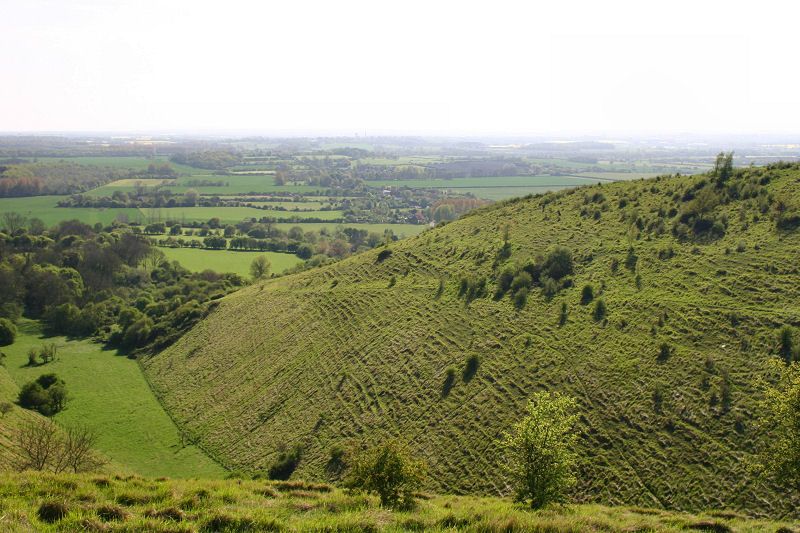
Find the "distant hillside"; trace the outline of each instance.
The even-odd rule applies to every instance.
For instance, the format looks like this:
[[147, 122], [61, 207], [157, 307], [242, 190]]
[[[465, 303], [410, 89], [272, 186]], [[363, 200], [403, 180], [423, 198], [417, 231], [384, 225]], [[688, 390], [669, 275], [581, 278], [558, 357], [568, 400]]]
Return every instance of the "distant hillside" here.
[[[497, 204], [427, 233], [325, 267], [255, 285], [226, 297], [213, 313], [168, 350], [144, 362], [146, 373], [166, 407], [188, 434], [233, 470], [265, 471], [284, 447], [302, 443], [305, 452], [295, 477], [324, 479], [331, 446], [401, 434], [430, 464], [432, 490], [461, 493], [503, 493], [495, 441], [520, 415], [527, 399], [536, 389], [557, 389], [576, 396], [582, 409], [579, 500], [687, 509], [733, 507], [753, 512], [788, 513], [800, 504], [757, 482], [746, 472], [744, 462], [763, 437], [753, 430], [759, 395], [753, 379], [764, 374], [768, 358], [776, 357], [777, 330], [785, 324], [800, 325], [800, 217], [800, 167], [779, 165], [701, 176], [676, 176], [582, 188]], [[574, 262], [571, 275], [558, 254], [546, 256], [556, 246], [566, 247]]]

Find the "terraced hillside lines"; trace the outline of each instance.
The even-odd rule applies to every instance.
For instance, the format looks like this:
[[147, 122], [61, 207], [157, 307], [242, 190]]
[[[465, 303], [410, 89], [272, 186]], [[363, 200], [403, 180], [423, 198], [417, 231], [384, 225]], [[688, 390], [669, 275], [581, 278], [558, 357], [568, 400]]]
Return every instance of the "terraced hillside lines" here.
[[[734, 507], [758, 513], [793, 513], [800, 502], [752, 478], [742, 467], [762, 437], [753, 428], [760, 394], [754, 383], [774, 351], [777, 330], [784, 324], [800, 324], [800, 232], [778, 232], [761, 196], [800, 198], [800, 169], [770, 169], [757, 196], [716, 206], [715, 216], [727, 219], [724, 237], [676, 239], [670, 231], [704, 176], [678, 177], [612, 183], [502, 203], [475, 211], [460, 220], [391, 245], [388, 257], [375, 250], [323, 267], [248, 287], [222, 300], [218, 308], [171, 348], [143, 363], [157, 394], [178, 422], [230, 468], [263, 472], [286, 445], [303, 444], [305, 452], [295, 476], [325, 479], [330, 446], [401, 435], [430, 465], [430, 488], [449, 492], [505, 493], [496, 441], [522, 413], [528, 397], [539, 389], [561, 390], [577, 397], [581, 408], [581, 468], [575, 495], [579, 500], [688, 509]], [[523, 309], [516, 309], [509, 297], [492, 298], [505, 229], [510, 233], [511, 263], [524, 264], [559, 244], [570, 248], [576, 265], [572, 283], [549, 298], [534, 286]], [[488, 279], [488, 295], [467, 303], [458, 293], [463, 276]], [[589, 283], [607, 307], [606, 317], [594, 317], [594, 302], [581, 304], [581, 289]], [[475, 354], [481, 359], [475, 376], [465, 374], [466, 360]], [[447, 368], [455, 369], [455, 380], [446, 387]], [[561, 303], [567, 304], [567, 320], [560, 325]], [[662, 343], [669, 347], [667, 359], [660, 357]]]

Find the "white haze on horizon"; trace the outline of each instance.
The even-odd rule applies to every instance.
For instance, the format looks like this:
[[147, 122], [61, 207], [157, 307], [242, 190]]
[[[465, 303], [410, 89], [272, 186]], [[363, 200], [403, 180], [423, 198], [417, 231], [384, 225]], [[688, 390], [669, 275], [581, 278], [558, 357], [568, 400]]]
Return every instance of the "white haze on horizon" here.
[[0, 0], [0, 131], [98, 131], [203, 132], [460, 135], [606, 134], [800, 134], [800, 73], [796, 67], [800, 38], [796, 28], [800, 7], [787, 2], [670, 1], [548, 2], [311, 2], [100, 0]]

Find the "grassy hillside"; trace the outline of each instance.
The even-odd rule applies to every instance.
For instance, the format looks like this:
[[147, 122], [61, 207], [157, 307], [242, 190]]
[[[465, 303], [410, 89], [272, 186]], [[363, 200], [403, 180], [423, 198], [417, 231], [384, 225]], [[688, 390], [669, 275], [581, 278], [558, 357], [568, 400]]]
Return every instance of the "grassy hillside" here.
[[[119, 467], [144, 475], [164, 475], [190, 477], [223, 477], [225, 470], [206, 456], [195, 446], [182, 440], [176, 427], [155, 399], [136, 362], [103, 349], [102, 345], [86, 340], [69, 340], [63, 337], [42, 338], [39, 323], [23, 319], [15, 343], [2, 349], [7, 355], [5, 369], [0, 368], [0, 385], [8, 401], [16, 401], [18, 387], [46, 373], [55, 373], [66, 381], [69, 397], [66, 409], [53, 418], [64, 426], [85, 424], [94, 429], [98, 437], [96, 448]], [[46, 342], [58, 345], [57, 360], [47, 364], [33, 367], [28, 366], [28, 349], [40, 346]], [[15, 405], [16, 416], [38, 416]]]
[[[171, 348], [143, 364], [155, 390], [178, 423], [229, 468], [263, 472], [287, 445], [301, 444], [306, 450], [295, 476], [323, 480], [331, 446], [398, 435], [407, 439], [431, 467], [430, 488], [440, 492], [497, 494], [508, 492], [499, 474], [496, 440], [522, 413], [529, 395], [540, 389], [560, 390], [576, 396], [581, 408], [581, 467], [575, 497], [581, 501], [688, 509], [729, 507], [779, 515], [796, 512], [799, 502], [752, 478], [744, 464], [762, 437], [753, 428], [759, 393], [753, 382], [774, 355], [779, 326], [800, 323], [800, 230], [778, 230], [773, 215], [799, 208], [800, 172], [797, 167], [739, 171], [722, 189], [705, 176], [659, 178], [593, 186], [498, 204], [390, 247], [391, 255], [376, 249], [323, 268], [248, 287], [224, 299], [216, 310]], [[509, 297], [493, 298], [501, 270], [525, 265], [557, 244], [571, 249], [575, 272], [551, 298], [535, 285], [521, 310]], [[486, 281], [488, 294], [468, 302], [461, 293], [464, 278], [471, 287]], [[582, 306], [582, 288], [591, 283], [595, 300]], [[462, 372], [473, 354], [481, 358], [477, 372]], [[594, 318], [596, 301], [603, 300], [607, 315]], [[458, 376], [451, 388], [444, 387], [451, 366]]]
[[792, 531], [794, 524], [751, 519], [732, 513], [707, 513], [696, 515], [639, 508], [612, 508], [595, 505], [569, 506], [533, 513], [507, 500], [461, 496], [435, 496], [422, 500], [415, 510], [402, 512], [380, 508], [374, 498], [344, 493], [327, 485], [299, 482], [232, 481], [189, 481], [113, 476], [29, 475], [0, 475], [0, 526], [6, 532], [49, 531], [140, 531], [163, 532], [188, 531], [327, 531], [336, 532], [419, 531], [473, 531], [488, 532], [533, 531], [561, 532], [614, 531], [655, 531], [674, 532], [692, 530], [726, 532]]

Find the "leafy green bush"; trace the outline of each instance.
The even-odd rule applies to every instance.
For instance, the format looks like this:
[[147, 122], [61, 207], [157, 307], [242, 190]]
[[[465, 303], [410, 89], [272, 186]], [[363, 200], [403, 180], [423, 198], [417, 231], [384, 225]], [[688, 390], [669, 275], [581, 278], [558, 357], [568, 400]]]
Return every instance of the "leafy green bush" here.
[[505, 470], [515, 490], [515, 500], [528, 502], [532, 508], [539, 508], [565, 499], [567, 490], [576, 482], [574, 472], [577, 460], [574, 450], [577, 443], [577, 433], [574, 428], [579, 416], [575, 413], [578, 404], [573, 398], [556, 393], [540, 392], [535, 394], [528, 404], [526, 416], [504, 435], [501, 446], [505, 454]]
[[14, 341], [17, 333], [17, 329], [14, 323], [9, 320], [5, 318], [0, 318], [0, 346], [6, 346], [12, 344]]
[[67, 399], [67, 393], [64, 381], [54, 374], [43, 374], [34, 381], [26, 383], [20, 390], [18, 397], [19, 404], [25, 408], [35, 410], [46, 416], [51, 416], [62, 410], [65, 407]]
[[420, 487], [425, 475], [425, 464], [413, 458], [407, 447], [396, 440], [390, 440], [367, 450], [357, 456], [345, 481], [346, 488], [378, 494], [382, 506], [392, 508], [408, 508], [413, 506], [413, 493]]

